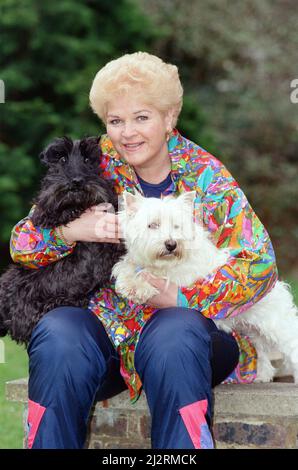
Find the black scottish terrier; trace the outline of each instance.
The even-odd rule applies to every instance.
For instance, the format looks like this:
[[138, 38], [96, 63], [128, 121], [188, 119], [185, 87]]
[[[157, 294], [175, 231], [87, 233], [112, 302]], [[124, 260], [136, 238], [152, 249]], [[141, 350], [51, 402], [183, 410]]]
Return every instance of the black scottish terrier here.
[[[99, 242], [77, 242], [73, 252], [57, 261], [38, 269], [29, 268], [16, 264], [10, 266], [0, 279], [0, 336], [10, 335], [12, 339], [27, 346], [33, 329], [42, 316], [52, 309], [63, 305], [68, 306], [87, 307], [92, 292], [109, 281], [112, 267], [124, 252], [124, 245]], [[51, 228], [67, 224], [77, 218], [86, 210], [92, 206], [108, 202], [116, 213], [118, 200], [111, 183], [100, 176], [100, 158], [99, 139], [94, 137], [73, 141], [66, 137], [55, 139], [40, 155], [40, 159], [49, 168], [41, 184], [41, 190], [33, 202], [36, 206], [32, 216], [33, 225], [45, 228]]]

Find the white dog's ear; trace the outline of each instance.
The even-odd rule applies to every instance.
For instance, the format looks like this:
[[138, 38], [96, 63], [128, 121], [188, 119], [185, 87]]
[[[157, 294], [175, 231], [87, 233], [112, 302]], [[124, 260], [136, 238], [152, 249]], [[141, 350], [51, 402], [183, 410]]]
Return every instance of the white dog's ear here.
[[180, 195], [178, 199], [179, 199], [179, 201], [190, 206], [192, 208], [193, 208], [195, 199], [196, 197], [196, 191], [188, 191], [190, 192], [185, 192]]
[[136, 213], [140, 205], [140, 203], [143, 198], [136, 190], [134, 195], [128, 191], [124, 191], [122, 194], [124, 203], [124, 208], [126, 212], [128, 215], [132, 215]]

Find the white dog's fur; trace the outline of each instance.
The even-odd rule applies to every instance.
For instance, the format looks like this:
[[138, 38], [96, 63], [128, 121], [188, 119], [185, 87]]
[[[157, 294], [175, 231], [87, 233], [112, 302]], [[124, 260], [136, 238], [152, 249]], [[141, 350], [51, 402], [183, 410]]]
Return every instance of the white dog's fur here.
[[[143, 279], [139, 272], [146, 272], [165, 279], [181, 287], [191, 285], [195, 280], [205, 277], [225, 264], [230, 255], [229, 249], [219, 249], [210, 241], [208, 233], [201, 224], [193, 223], [193, 212], [195, 192], [187, 192], [176, 198], [170, 196], [163, 199], [145, 198], [138, 193], [134, 195], [124, 191], [124, 210], [119, 213], [120, 220], [128, 253], [114, 266], [112, 275], [116, 280], [116, 292], [138, 304], [145, 303], [150, 297], [159, 293], [157, 289]], [[298, 323], [297, 308], [294, 304], [289, 286], [278, 280], [273, 289], [264, 297], [244, 312], [231, 318], [215, 321], [219, 329], [229, 332], [235, 330], [250, 337], [257, 351], [258, 359], [258, 367], [256, 381], [265, 382], [272, 380], [276, 372], [270, 361], [272, 351], [279, 351], [283, 356], [286, 372], [292, 374], [296, 383], [298, 383]], [[166, 243], [173, 251], [167, 250]]]

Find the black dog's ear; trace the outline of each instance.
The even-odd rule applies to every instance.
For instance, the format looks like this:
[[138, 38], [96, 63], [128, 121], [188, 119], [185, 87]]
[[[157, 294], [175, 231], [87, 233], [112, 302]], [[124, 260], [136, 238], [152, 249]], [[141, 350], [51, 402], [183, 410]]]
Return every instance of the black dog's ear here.
[[66, 136], [61, 138], [57, 138], [52, 142], [39, 154], [39, 158], [42, 164], [49, 166], [53, 163], [56, 163], [62, 155], [68, 154], [71, 150], [73, 146], [73, 141]]
[[82, 145], [84, 142], [84, 144], [92, 146], [99, 146], [99, 144], [101, 136], [91, 136], [87, 137], [84, 137], [81, 141]]
[[92, 137], [87, 137], [83, 138], [80, 142], [80, 149], [83, 154], [83, 155], [90, 156], [94, 155], [95, 157], [99, 155], [100, 153], [100, 148], [99, 144], [100, 140], [100, 136], [90, 136]]

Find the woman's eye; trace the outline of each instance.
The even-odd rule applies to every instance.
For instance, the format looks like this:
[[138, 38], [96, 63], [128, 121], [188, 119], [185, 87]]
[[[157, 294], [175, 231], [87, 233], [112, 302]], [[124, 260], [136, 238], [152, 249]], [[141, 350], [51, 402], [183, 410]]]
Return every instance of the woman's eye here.
[[116, 125], [120, 123], [120, 119], [114, 119], [110, 121], [109, 120], [109, 124], [114, 125]]
[[148, 118], [148, 116], [142, 115], [141, 115], [137, 117], [138, 120], [143, 121], [147, 120]]

